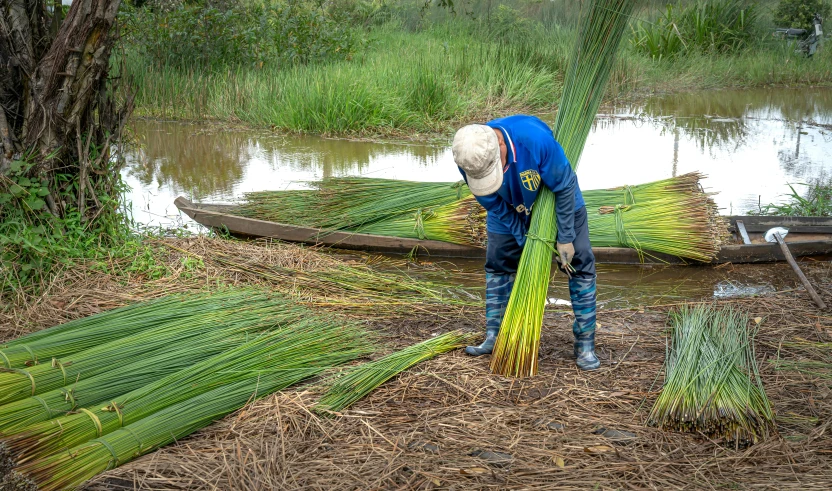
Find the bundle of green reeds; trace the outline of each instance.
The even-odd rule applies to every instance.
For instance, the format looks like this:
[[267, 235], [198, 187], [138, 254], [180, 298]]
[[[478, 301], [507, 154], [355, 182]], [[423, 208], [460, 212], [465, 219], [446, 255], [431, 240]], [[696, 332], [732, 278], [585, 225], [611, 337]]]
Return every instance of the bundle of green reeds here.
[[[54, 491], [74, 488], [99, 473], [119, 466], [137, 457], [185, 437], [253, 401], [302, 381], [321, 372], [321, 367], [309, 367], [264, 374], [218, 387], [210, 391], [173, 405], [113, 432], [79, 445], [70, 450], [24, 464], [17, 471], [32, 479], [41, 491]], [[318, 353], [318, 359], [323, 360], [327, 355]]]
[[[23, 369], [0, 369], [0, 404], [5, 404], [63, 387], [111, 370], [116, 365], [169, 351], [185, 350], [199, 338], [216, 330], [226, 328], [234, 329], [239, 333], [268, 329], [276, 323], [269, 313], [286, 305], [286, 300], [249, 290], [232, 290], [211, 295], [212, 307], [200, 304], [194, 306], [190, 316], [177, 315], [167, 322], [161, 322], [155, 327], [60, 358], [53, 358], [51, 364], [41, 364]], [[156, 315], [163, 316], [165, 311], [159, 311]]]
[[219, 354], [137, 389], [112, 398], [105, 407], [87, 407], [78, 412], [31, 426], [7, 438], [7, 444], [20, 463], [67, 449], [110, 433], [171, 406], [201, 394], [213, 388], [250, 378], [254, 375], [297, 370], [312, 370], [316, 372], [368, 354], [372, 351], [367, 333], [352, 324], [344, 324], [340, 319], [325, 319], [310, 315], [307, 319], [278, 328], [238, 347]]
[[[629, 247], [648, 255], [651, 251], [699, 261], [710, 261], [715, 257], [726, 232], [726, 228], [710, 196], [701, 190], [699, 181], [704, 177], [696, 172], [672, 178], [644, 184], [583, 192], [590, 221], [590, 239], [594, 246]], [[349, 231], [407, 238], [437, 240], [466, 245], [486, 246], [486, 212], [469, 193], [466, 197], [441, 206], [432, 207], [414, 200], [415, 212], [393, 214], [379, 220], [349, 229]], [[277, 204], [282, 193], [295, 193], [294, 191], [259, 192], [250, 205], [260, 199]], [[302, 217], [303, 211], [291, 212], [295, 206], [290, 200], [284, 203], [283, 211]], [[270, 214], [255, 214], [255, 218], [265, 218]], [[375, 200], [382, 202], [390, 197], [379, 196]], [[302, 191], [312, 196], [318, 191]], [[348, 189], [350, 185], [345, 183], [341, 189]], [[640, 221], [645, 217], [651, 218], [646, 222]], [[444, 183], [450, 187], [454, 183]]]
[[[71, 380], [69, 385], [0, 406], [0, 435], [8, 434], [14, 430], [39, 422], [59, 417], [77, 409], [112, 401], [116, 397], [189, 367], [201, 361], [239, 346], [247, 341], [250, 335], [247, 329], [253, 318], [245, 315], [228, 323], [206, 324], [209, 328], [204, 334], [181, 343], [174, 342], [164, 350], [114, 365], [104, 372], [94, 376]], [[308, 315], [308, 311], [291, 303], [271, 300], [267, 314], [271, 324], [280, 325], [293, 322]], [[191, 322], [203, 322], [204, 318], [191, 312]], [[111, 317], [112, 322], [118, 324], [118, 316]], [[166, 310], [162, 309], [156, 315], [163, 315]], [[177, 302], [183, 303], [183, 299], [177, 297]], [[256, 319], [258, 326], [263, 321]], [[159, 307], [155, 301], [152, 305]]]
[[449, 183], [432, 183], [353, 177], [330, 178], [310, 183], [315, 189], [306, 191], [260, 192], [246, 194], [245, 199], [236, 212], [244, 216], [283, 223], [319, 228], [325, 230], [347, 230], [369, 225], [378, 221], [402, 215], [412, 216], [421, 210], [432, 210], [470, 195], [465, 182]]
[[62, 324], [26, 335], [0, 346], [0, 365], [9, 368], [17, 368], [34, 365], [42, 361], [50, 362], [52, 358], [70, 355], [101, 344], [155, 327], [163, 323], [187, 316], [198, 310], [211, 310], [220, 305], [213, 295], [203, 295], [181, 296], [173, 295], [108, 311]]
[[452, 331], [422, 342], [418, 343], [374, 361], [362, 364], [349, 370], [343, 375], [337, 378], [315, 407], [318, 411], [329, 413], [341, 411], [361, 399], [384, 383], [403, 371], [438, 355], [464, 346], [471, 341], [471, 334], [458, 331]]
[[472, 196], [469, 196], [441, 206], [421, 208], [410, 214], [398, 215], [352, 229], [356, 232], [389, 236], [443, 241], [452, 243], [484, 247], [486, 242], [485, 211]]
[[714, 439], [721, 439], [738, 447], [756, 443], [775, 431], [774, 416], [760, 379], [753, 344], [757, 326], [749, 327], [749, 318], [744, 314], [731, 308], [717, 308], [705, 305], [683, 307], [671, 315], [670, 345], [665, 364], [665, 380], [663, 388], [648, 417], [648, 424], [670, 430], [699, 433]]
[[[564, 89], [553, 131], [555, 139], [561, 144], [573, 168], [577, 167], [587, 137], [596, 114], [626, 26], [635, 2], [631, 0], [592, 0], [583, 12], [575, 48], [571, 56], [564, 83]], [[542, 186], [535, 201], [527, 242], [522, 254], [515, 282], [494, 349], [491, 364], [492, 371], [501, 375], [519, 377], [536, 375], [537, 371], [540, 334], [556, 238], [555, 201], [554, 193]]]

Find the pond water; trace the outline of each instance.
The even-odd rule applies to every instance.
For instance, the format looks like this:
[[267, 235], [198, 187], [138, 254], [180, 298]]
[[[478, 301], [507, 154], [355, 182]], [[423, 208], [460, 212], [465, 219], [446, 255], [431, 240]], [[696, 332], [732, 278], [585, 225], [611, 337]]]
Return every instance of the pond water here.
[[[743, 214], [767, 203], [783, 201], [788, 185], [825, 177], [832, 168], [832, 89], [803, 89], [768, 89], [687, 93], [652, 98], [642, 103], [605, 108], [595, 121], [577, 172], [582, 189], [594, 189], [646, 182], [698, 170], [709, 177], [702, 184], [714, 193], [723, 214]], [[128, 155], [124, 176], [132, 190], [131, 197], [135, 221], [149, 226], [195, 226], [173, 206], [173, 199], [180, 194], [197, 201], [233, 202], [249, 191], [301, 188], [304, 181], [331, 176], [365, 176], [424, 181], [454, 181], [460, 178], [447, 144], [387, 143], [279, 135], [266, 131], [239, 130], [218, 125], [136, 121], [131, 125], [140, 145]]]
[[[724, 214], [744, 214], [761, 204], [782, 201], [789, 184], [827, 177], [832, 169], [832, 89], [767, 89], [744, 91], [716, 91], [662, 96], [637, 104], [606, 108], [598, 115], [578, 169], [579, 182], [584, 190], [647, 182], [697, 170], [709, 176], [702, 184], [713, 193]], [[172, 202], [179, 194], [198, 201], [233, 202], [249, 191], [303, 188], [303, 182], [330, 176], [365, 176], [424, 181], [455, 181], [460, 179], [447, 144], [386, 143], [278, 135], [267, 131], [240, 130], [219, 125], [137, 121], [131, 125], [139, 144], [128, 156], [124, 177], [132, 189], [133, 216], [141, 225], [195, 228], [195, 224], [178, 212]], [[787, 264], [723, 269], [599, 265], [600, 302], [608, 307], [678, 302], [684, 299], [752, 295], [793, 287]], [[552, 282], [551, 299], [569, 299], [565, 281]], [[481, 263], [459, 266], [481, 272]]]

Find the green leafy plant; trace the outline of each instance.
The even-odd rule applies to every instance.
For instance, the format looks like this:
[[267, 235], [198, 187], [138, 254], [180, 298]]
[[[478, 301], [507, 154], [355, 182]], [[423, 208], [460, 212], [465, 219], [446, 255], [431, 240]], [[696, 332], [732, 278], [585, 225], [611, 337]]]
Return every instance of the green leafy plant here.
[[811, 32], [814, 28], [814, 15], [819, 14], [824, 20], [828, 17], [832, 11], [832, 4], [826, 0], [780, 0], [773, 14], [774, 22], [780, 27], [802, 28]]
[[757, 210], [753, 210], [748, 213], [756, 215], [791, 216], [832, 216], [832, 185], [820, 182], [811, 184], [799, 184], [808, 187], [808, 189], [803, 197], [792, 184], [788, 184], [789, 188], [791, 192], [786, 195], [787, 199], [785, 203], [760, 206]]
[[[108, 254], [106, 248], [119, 248], [132, 236], [128, 218], [121, 208], [121, 198], [125, 189], [117, 164], [108, 165], [100, 171], [107, 178], [84, 184], [87, 200], [95, 201], [97, 210], [94, 215], [89, 216], [78, 209], [79, 182], [76, 175], [56, 173], [51, 180], [32, 174], [36, 166], [27, 159], [13, 161], [8, 175], [0, 175], [0, 294], [10, 291], [31, 290], [42, 279], [48, 276], [56, 264], [72, 265], [75, 259], [89, 259]], [[49, 199], [54, 199], [53, 207], [62, 211], [59, 215], [52, 211], [47, 203]], [[120, 252], [133, 253], [142, 246], [134, 244], [133, 251], [125, 250]], [[97, 158], [94, 152], [90, 158]]]
[[218, 68], [244, 65], [260, 68], [266, 65], [301, 64], [334, 59], [350, 59], [361, 37], [348, 20], [350, 15], [361, 16], [359, 12], [348, 13], [332, 9], [321, 9], [311, 1], [272, 1], [268, 2], [247, 2], [212, 5], [181, 4], [167, 9], [132, 8], [126, 5], [122, 8], [125, 25], [125, 45], [138, 49], [159, 66], [173, 66], [182, 68], [203, 67]]

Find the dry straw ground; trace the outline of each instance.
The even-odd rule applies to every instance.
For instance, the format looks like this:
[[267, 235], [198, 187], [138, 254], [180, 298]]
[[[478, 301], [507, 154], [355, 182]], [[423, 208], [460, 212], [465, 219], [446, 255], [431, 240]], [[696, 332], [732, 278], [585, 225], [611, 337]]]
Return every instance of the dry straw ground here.
[[[661, 384], [661, 366], [664, 359], [666, 306], [599, 312], [601, 327], [598, 338], [603, 368], [591, 373], [577, 372], [570, 357], [571, 315], [567, 310], [550, 310], [545, 319], [539, 377], [514, 381], [490, 375], [487, 360], [451, 353], [410, 370], [336, 418], [321, 418], [308, 411], [318, 395], [304, 388], [283, 392], [258, 402], [191, 437], [103, 475], [84, 486], [88, 490], [421, 489], [718, 489], [832, 489], [832, 343], [832, 323], [832, 314], [818, 312], [801, 289], [729, 302], [764, 320], [757, 346], [765, 387], [777, 413], [778, 436], [746, 449], [733, 449], [694, 435], [672, 434], [642, 425]], [[57, 283], [53, 293], [28, 309], [20, 308], [0, 320], [3, 337], [24, 324], [45, 326], [59, 320], [115, 306], [125, 300], [157, 295], [166, 290], [196, 288], [221, 276], [226, 281], [263, 281], [254, 276], [219, 268], [207, 259], [199, 277], [159, 280], [157, 284], [79, 273]], [[383, 310], [376, 314], [366, 304], [358, 310], [340, 301], [334, 308], [364, 317], [396, 347], [460, 326], [475, 330], [482, 322], [478, 307], [434, 306], [404, 315]], [[215, 251], [252, 259], [319, 268], [331, 266], [329, 257], [279, 246], [268, 251], [204, 239], [190, 239], [172, 245], [208, 257]], [[830, 299], [832, 279], [828, 265], [818, 264], [805, 268], [826, 299]], [[170, 255], [170, 265], [181, 265], [181, 252]], [[469, 312], [469, 320], [461, 320], [460, 312]]]

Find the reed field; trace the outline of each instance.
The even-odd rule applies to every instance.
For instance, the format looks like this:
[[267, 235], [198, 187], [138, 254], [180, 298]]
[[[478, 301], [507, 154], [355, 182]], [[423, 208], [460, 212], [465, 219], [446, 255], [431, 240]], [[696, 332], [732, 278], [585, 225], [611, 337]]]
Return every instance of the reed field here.
[[[288, 131], [328, 134], [376, 134], [414, 137], [423, 133], [446, 133], [459, 124], [519, 112], [542, 112], [554, 110], [561, 97], [565, 66], [574, 37], [578, 11], [555, 2], [538, 8], [535, 3], [507, 2], [506, 13], [499, 19], [503, 24], [484, 29], [484, 14], [472, 21], [464, 16], [433, 15], [421, 20], [417, 14], [390, 13], [375, 19], [386, 19], [358, 29], [367, 40], [347, 59], [304, 63], [227, 64], [219, 68], [189, 61], [159, 62], [127, 47], [122, 55], [126, 68], [137, 84], [137, 115], [156, 118], [227, 120]], [[638, 10], [626, 32], [620, 60], [614, 66], [605, 98], [637, 98], [651, 93], [777, 85], [828, 85], [832, 79], [832, 50], [823, 49], [811, 61], [796, 55], [787, 43], [770, 39], [770, 7], [759, 7], [760, 26], [750, 35], [747, 44], [733, 52], [715, 54], [697, 49], [671, 59], [656, 60], [639, 48], [636, 33], [641, 19], [649, 24], [665, 9], [657, 3]]]

